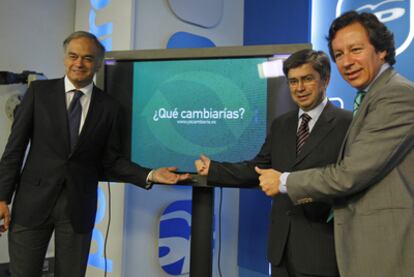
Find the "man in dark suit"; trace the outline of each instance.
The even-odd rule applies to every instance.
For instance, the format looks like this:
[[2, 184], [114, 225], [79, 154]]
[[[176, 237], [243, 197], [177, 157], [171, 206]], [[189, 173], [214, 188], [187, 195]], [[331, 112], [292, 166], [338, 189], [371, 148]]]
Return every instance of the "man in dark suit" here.
[[[150, 188], [152, 182], [172, 184], [189, 177], [185, 174], [179, 175], [174, 173], [175, 168], [162, 168], [154, 170], [143, 168], [120, 155], [120, 132], [118, 123], [120, 119], [120, 105], [93, 84], [93, 77], [102, 64], [105, 50], [95, 36], [86, 32], [79, 31], [72, 34], [64, 41], [64, 61], [66, 76], [60, 79], [32, 82], [16, 114], [11, 133], [0, 163], [0, 219], [4, 220], [1, 231], [9, 230], [9, 242], [10, 268], [12, 276], [40, 276], [44, 258], [52, 233], [55, 232], [55, 276], [85, 276], [86, 267], [97, 205], [97, 183], [102, 179], [128, 182], [144, 188]], [[14, 195], [12, 217], [8, 206]], [[30, 142], [30, 146], [24, 163], [26, 148]]]
[[[282, 115], [273, 121], [270, 132], [257, 156], [253, 160], [236, 163], [223, 163], [212, 161], [204, 155], [196, 163], [196, 167], [199, 174], [208, 176], [208, 182], [214, 184], [223, 184], [233, 186], [259, 185], [259, 176], [255, 171], [255, 167], [267, 168], [292, 171], [325, 165], [335, 161], [344, 136], [352, 117], [351, 113], [337, 108], [326, 99], [325, 93], [330, 77], [330, 66], [329, 59], [323, 52], [310, 50], [302, 50], [293, 54], [284, 62], [283, 69], [288, 81], [292, 99], [298, 104], [299, 109]], [[328, 276], [339, 276], [336, 265], [332, 222], [326, 222], [331, 205], [324, 203], [313, 203], [309, 205], [295, 206], [286, 195], [278, 195], [273, 199], [268, 246], [268, 258], [272, 265], [272, 277]]]

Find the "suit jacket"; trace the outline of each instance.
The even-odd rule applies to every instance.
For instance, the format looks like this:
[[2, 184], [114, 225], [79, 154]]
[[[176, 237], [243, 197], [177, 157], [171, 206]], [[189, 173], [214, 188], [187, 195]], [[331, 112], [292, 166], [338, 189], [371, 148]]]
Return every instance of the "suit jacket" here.
[[[254, 166], [273, 168], [280, 171], [292, 171], [314, 167], [320, 167], [336, 161], [343, 138], [352, 119], [351, 113], [340, 109], [328, 102], [315, 125], [300, 153], [296, 157], [296, 135], [298, 123], [298, 110], [287, 113], [274, 120], [269, 133], [259, 153], [253, 160], [239, 163], [225, 163], [211, 162], [208, 178], [209, 183], [219, 183], [234, 186], [258, 185], [258, 175], [254, 170]], [[273, 200], [269, 233], [268, 252], [268, 259], [274, 265], [279, 265], [281, 261], [288, 241], [293, 263], [296, 270], [313, 275], [323, 275], [330, 276], [338, 274], [335, 256], [332, 223], [327, 224], [326, 220], [331, 207], [329, 203], [315, 203], [295, 207], [286, 194], [278, 194]]]
[[[45, 221], [49, 215], [60, 193], [64, 188], [69, 198], [71, 221], [75, 231], [80, 232], [87, 232], [93, 228], [97, 205], [97, 184], [103, 175], [114, 180], [120, 180], [142, 186], [146, 186], [146, 178], [149, 170], [132, 163], [120, 155], [120, 132], [119, 128], [120, 106], [116, 101], [96, 87], [93, 88], [92, 96], [88, 113], [77, 143], [73, 151], [70, 150], [68, 123], [63, 78], [54, 80], [36, 81], [32, 83], [16, 113], [10, 136], [0, 163], [0, 199], [10, 202], [15, 192], [12, 215], [13, 221], [21, 225], [30, 227], [38, 225]], [[30, 146], [22, 171], [21, 169], [26, 149], [30, 142]]]
[[287, 180], [287, 187], [290, 198], [296, 203], [325, 199], [334, 199], [335, 239], [339, 271], [342, 277], [407, 277], [414, 276], [414, 268], [412, 262], [414, 258], [414, 102], [414, 85], [390, 68], [378, 77], [366, 95], [348, 131], [337, 163], [327, 167], [292, 173]]

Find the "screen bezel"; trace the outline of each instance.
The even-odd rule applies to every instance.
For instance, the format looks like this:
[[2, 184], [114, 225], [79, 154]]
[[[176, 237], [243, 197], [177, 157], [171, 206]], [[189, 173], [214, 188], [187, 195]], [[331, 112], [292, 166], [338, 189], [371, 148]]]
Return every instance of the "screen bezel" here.
[[230, 46], [222, 47], [200, 48], [159, 49], [132, 50], [116, 51], [110, 51], [105, 53], [104, 62], [97, 75], [96, 82], [98, 86], [104, 89], [105, 77], [105, 71], [107, 62], [128, 61], [164, 60], [195, 59], [223, 58], [227, 57], [231, 58], [238, 57], [271, 57], [275, 55], [279, 55], [290, 54], [297, 51], [305, 49], [311, 49], [312, 45], [308, 42], [303, 44], [288, 44], [266, 45], [244, 46]]
[[113, 51], [105, 53], [104, 63], [97, 75], [97, 85], [114, 97], [121, 103], [122, 108], [125, 118], [122, 122], [121, 131], [122, 129], [121, 138], [122, 142], [121, 152], [126, 158], [131, 158], [131, 139], [132, 105], [126, 105], [125, 103], [132, 102], [132, 89], [131, 92], [131, 99], [120, 99], [120, 96], [106, 90], [107, 75], [108, 66], [116, 63], [146, 61], [181, 60], [198, 59], [237, 58], [247, 58], [262, 57], [271, 58], [280, 55], [288, 55], [299, 50], [312, 48], [311, 44], [280, 44], [278, 45], [239, 46], [216, 47], [208, 48], [191, 48], [169, 49], [136, 50], [122, 51]]

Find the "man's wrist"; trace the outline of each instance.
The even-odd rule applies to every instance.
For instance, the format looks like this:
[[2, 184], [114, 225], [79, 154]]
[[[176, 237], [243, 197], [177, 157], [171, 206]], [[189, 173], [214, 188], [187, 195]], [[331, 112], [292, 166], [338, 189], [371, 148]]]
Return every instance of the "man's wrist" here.
[[288, 175], [289, 177], [290, 172], [285, 172], [281, 174], [279, 178], [279, 192], [282, 193], [287, 193], [287, 184], [286, 186]]
[[150, 171], [147, 176], [146, 181], [147, 184], [150, 185], [154, 182], [153, 176], [155, 169], [154, 169]]

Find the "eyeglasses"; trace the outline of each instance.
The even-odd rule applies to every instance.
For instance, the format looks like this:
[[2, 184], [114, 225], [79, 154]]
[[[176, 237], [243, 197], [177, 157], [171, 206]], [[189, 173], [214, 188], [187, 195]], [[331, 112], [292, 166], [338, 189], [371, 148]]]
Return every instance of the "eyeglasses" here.
[[316, 78], [312, 75], [306, 75], [306, 76], [299, 78], [301, 79], [294, 78], [290, 78], [288, 79], [288, 83], [291, 88], [295, 88], [299, 86], [299, 85], [301, 81], [304, 86], [308, 85], [312, 85], [316, 82]]

